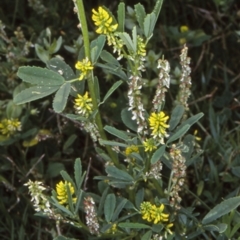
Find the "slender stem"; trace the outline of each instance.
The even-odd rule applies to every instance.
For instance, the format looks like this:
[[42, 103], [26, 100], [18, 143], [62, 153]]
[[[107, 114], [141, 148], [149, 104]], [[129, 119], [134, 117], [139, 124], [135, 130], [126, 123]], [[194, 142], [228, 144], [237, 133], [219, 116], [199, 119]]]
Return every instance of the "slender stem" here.
[[[78, 17], [81, 25], [81, 28], [83, 36], [85, 55], [85, 57], [91, 60], [90, 49], [89, 36], [87, 23], [85, 13], [83, 2], [82, 0], [74, 0], [75, 5], [77, 8]], [[93, 70], [87, 79], [89, 91], [92, 99], [93, 106], [93, 110], [99, 109], [98, 108], [98, 104], [97, 99], [95, 94], [94, 83], [94, 79]], [[95, 121], [98, 127], [100, 135], [102, 139], [107, 140], [107, 138], [103, 128], [101, 117], [99, 113], [99, 111], [98, 110], [95, 119]], [[115, 166], [119, 166], [119, 163], [116, 155], [113, 151], [109, 146], [105, 146], [111, 159], [115, 165]]]

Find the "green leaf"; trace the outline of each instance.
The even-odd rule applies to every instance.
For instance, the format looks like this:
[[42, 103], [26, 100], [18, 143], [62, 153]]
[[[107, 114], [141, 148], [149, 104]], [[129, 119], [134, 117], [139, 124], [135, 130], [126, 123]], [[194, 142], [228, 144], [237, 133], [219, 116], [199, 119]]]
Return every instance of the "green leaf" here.
[[134, 52], [138, 51], [137, 50], [137, 33], [136, 26], [134, 26], [132, 30], [132, 36], [133, 40]]
[[184, 106], [180, 105], [178, 105], [173, 109], [169, 123], [170, 126], [169, 129], [171, 131], [178, 125], [183, 115], [185, 110]]
[[65, 142], [63, 146], [63, 151], [66, 151], [70, 146], [71, 148], [71, 146], [77, 138], [78, 136], [75, 134], [70, 135], [69, 137]]
[[117, 168], [114, 166], [107, 166], [106, 169], [107, 174], [112, 177], [116, 179], [119, 179], [125, 181], [133, 181], [133, 179], [131, 175], [130, 175], [126, 172]]
[[134, 5], [134, 7], [136, 15], [137, 20], [139, 25], [142, 30], [144, 30], [144, 20], [146, 16], [146, 14], [144, 6], [142, 4], [138, 3], [139, 4]]
[[107, 63], [108, 64], [104, 64], [98, 63], [95, 65], [106, 70], [106, 72], [108, 72], [109, 73], [117, 76], [122, 80], [128, 81], [128, 78], [126, 74], [121, 68], [120, 66], [118, 67], [115, 66], [115, 65]]
[[48, 165], [48, 167], [46, 173], [46, 174], [48, 178], [52, 178], [58, 176], [59, 176], [60, 171], [65, 170], [64, 164], [57, 162], [53, 162], [55, 163], [50, 162]]
[[101, 145], [117, 146], [118, 146], [126, 148], [128, 146], [126, 144], [118, 142], [113, 141], [105, 140], [100, 139], [99, 141]]
[[213, 231], [221, 233], [225, 232], [228, 226], [227, 224], [221, 223], [223, 224], [213, 225], [207, 225], [203, 226], [203, 230], [204, 229], [208, 231]]
[[104, 35], [100, 35], [98, 38], [92, 41], [90, 46], [91, 52], [91, 61], [93, 65], [98, 59], [100, 55], [105, 44], [106, 38]]
[[156, 162], [160, 160], [160, 158], [164, 155], [166, 147], [166, 145], [163, 145], [155, 151], [151, 159], [151, 164], [155, 164]]
[[48, 69], [44, 68], [37, 67], [23, 66], [25, 67], [20, 67], [17, 73], [17, 76], [23, 80], [25, 82], [32, 83], [30, 84], [44, 86], [46, 87], [49, 86], [58, 86], [62, 85], [65, 81], [63, 77], [60, 74]]
[[62, 177], [65, 181], [70, 182], [74, 188], [74, 189], [76, 193], [76, 186], [74, 182], [70, 176], [66, 171], [60, 171], [60, 173]]
[[49, 49], [48, 50], [49, 53], [52, 54], [56, 53], [60, 48], [62, 44], [62, 37], [61, 36], [56, 40], [55, 38]]
[[35, 50], [37, 55], [40, 59], [42, 62], [47, 63], [47, 62], [50, 58], [50, 55], [47, 50], [46, 50], [41, 46], [37, 44], [35, 44]]
[[21, 104], [33, 101], [39, 99], [40, 99], [49, 95], [58, 90], [60, 86], [34, 86], [29, 88], [28, 88], [22, 91], [14, 97], [14, 103], [19, 104]]
[[120, 63], [119, 62], [112, 54], [105, 50], [103, 50], [100, 56], [101, 59], [106, 62], [117, 66], [120, 66]]
[[71, 211], [70, 211], [62, 205], [60, 204], [59, 203], [54, 197], [51, 197], [54, 202], [53, 201], [53, 205], [54, 205], [59, 209], [68, 215], [72, 217], [73, 217], [73, 215]]
[[112, 215], [113, 217], [114, 210], [116, 206], [116, 198], [114, 194], [108, 194], [105, 201], [104, 206], [104, 210], [105, 220], [109, 223], [112, 219]]
[[115, 128], [111, 126], [105, 126], [104, 129], [105, 130], [111, 134], [125, 141], [129, 140], [128, 139], [128, 135], [124, 132]]
[[168, 139], [167, 144], [168, 144], [180, 138], [189, 130], [190, 126], [191, 125], [187, 124], [181, 128], [180, 129], [175, 132], [177, 133], [175, 133]]
[[207, 224], [215, 220], [237, 208], [240, 204], [240, 197], [234, 197], [226, 200], [217, 205], [211, 210], [207, 213], [207, 215], [203, 218], [202, 222], [203, 224]]
[[98, 209], [97, 210], [97, 214], [99, 217], [102, 213], [104, 206], [105, 200], [109, 189], [107, 186], [102, 194]]
[[150, 230], [146, 232], [141, 238], [141, 240], [147, 240], [151, 239], [152, 233], [152, 231]]
[[203, 113], [199, 113], [189, 118], [183, 122], [182, 123], [177, 129], [177, 130], [181, 128], [186, 124], [188, 124], [190, 127], [195, 123], [201, 118], [205, 115]]
[[145, 224], [139, 223], [123, 222], [122, 222], [118, 224], [119, 227], [124, 228], [139, 229], [151, 229], [151, 227]]
[[135, 200], [135, 204], [137, 208], [140, 208], [140, 206], [144, 199], [144, 188], [141, 188], [141, 190], [140, 188], [136, 194]]
[[134, 46], [133, 42], [128, 33], [125, 32], [121, 33], [122, 32], [118, 33], [119, 36], [123, 41], [127, 48], [130, 53], [132, 53], [130, 52], [136, 53], [136, 46]]
[[68, 205], [70, 209], [71, 212], [74, 213], [74, 210], [72, 197], [72, 193], [71, 193], [69, 185], [67, 183], [66, 187], [67, 191], [67, 195]]
[[130, 129], [136, 132], [137, 130], [137, 124], [135, 120], [132, 120], [132, 112], [127, 110], [129, 109], [127, 108], [126, 108], [122, 110], [121, 114], [121, 118], [124, 124]]
[[156, 15], [153, 13], [149, 14], [148, 13], [144, 20], [144, 34], [147, 39], [149, 39], [152, 35], [155, 25], [156, 21]]
[[76, 77], [74, 72], [71, 67], [62, 60], [59, 58], [53, 58], [47, 62], [47, 67], [51, 70], [63, 76], [63, 78], [67, 80], [71, 80], [75, 78]]
[[77, 188], [78, 189], [79, 189], [81, 185], [82, 171], [82, 167], [80, 158], [78, 158], [75, 160], [74, 169], [74, 175]]
[[117, 31], [120, 32], [124, 32], [125, 18], [125, 3], [121, 2], [122, 3], [119, 3], [117, 12], [118, 20], [118, 26]]
[[60, 113], [65, 109], [67, 102], [71, 87], [71, 85], [68, 81], [61, 86], [55, 95], [53, 102], [53, 108], [55, 112]]
[[103, 101], [99, 104], [99, 105], [104, 103], [111, 95], [111, 94], [124, 82], [120, 80], [120, 81], [115, 82], [112, 86], [108, 91], [104, 97]]
[[23, 106], [16, 105], [12, 100], [9, 100], [9, 101], [6, 108], [6, 112], [7, 118], [11, 119], [12, 118], [16, 118], [20, 117], [20, 116], [22, 112]]
[[112, 220], [113, 222], [117, 220], [120, 213], [124, 207], [125, 205], [128, 201], [126, 198], [122, 198], [121, 201], [116, 208], [114, 213], [112, 217]]
[[163, 2], [163, 0], [157, 0], [156, 4], [155, 4], [153, 12], [155, 15], [156, 16], [156, 20], [153, 29], [155, 26], [156, 22], [161, 10]]

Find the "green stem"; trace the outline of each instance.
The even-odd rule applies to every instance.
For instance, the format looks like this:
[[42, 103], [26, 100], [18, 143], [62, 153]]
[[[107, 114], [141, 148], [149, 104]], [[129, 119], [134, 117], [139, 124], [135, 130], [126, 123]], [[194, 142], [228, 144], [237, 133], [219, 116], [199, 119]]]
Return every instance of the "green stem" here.
[[[83, 2], [82, 0], [75, 0], [74, 2], [77, 9], [78, 16], [81, 26], [83, 36], [85, 55], [85, 57], [91, 60], [89, 39], [88, 28], [85, 13]], [[87, 80], [88, 84], [88, 86], [93, 105], [93, 111], [97, 109], [98, 109], [98, 104], [97, 99], [95, 94], [94, 83], [94, 78], [93, 71], [92, 71]], [[103, 129], [103, 126], [101, 118], [101, 117], [98, 110], [95, 119], [95, 121], [98, 127], [100, 135], [103, 140], [107, 140], [106, 134], [105, 133]], [[105, 146], [111, 159], [115, 165], [115, 166], [119, 166], [119, 163], [116, 155], [113, 151], [109, 146]]]

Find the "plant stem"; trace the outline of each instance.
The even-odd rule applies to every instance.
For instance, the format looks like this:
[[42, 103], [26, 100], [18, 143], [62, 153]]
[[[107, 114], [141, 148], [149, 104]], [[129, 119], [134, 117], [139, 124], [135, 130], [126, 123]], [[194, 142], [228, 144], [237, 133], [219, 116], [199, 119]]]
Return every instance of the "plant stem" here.
[[[81, 28], [83, 36], [85, 55], [85, 57], [91, 60], [90, 49], [89, 37], [88, 32], [88, 28], [86, 20], [85, 12], [83, 2], [82, 0], [74, 0], [74, 3], [77, 8], [78, 17], [81, 25]], [[87, 79], [89, 91], [92, 99], [93, 107], [93, 111], [97, 109], [98, 110], [98, 105], [97, 99], [95, 94], [94, 83], [94, 79], [93, 70]], [[95, 121], [98, 127], [100, 135], [103, 140], [107, 140], [107, 138], [103, 128], [101, 117], [99, 113], [99, 111], [97, 111], [96, 118], [95, 116]], [[111, 159], [115, 165], [115, 166], [119, 166], [119, 163], [116, 155], [113, 151], [109, 146], [105, 146]]]

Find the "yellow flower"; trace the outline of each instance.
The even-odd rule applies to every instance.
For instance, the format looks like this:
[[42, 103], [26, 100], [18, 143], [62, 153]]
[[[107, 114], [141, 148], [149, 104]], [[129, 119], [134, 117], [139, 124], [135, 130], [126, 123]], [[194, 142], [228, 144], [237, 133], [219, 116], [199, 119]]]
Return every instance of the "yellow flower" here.
[[137, 39], [137, 54], [144, 57], [145, 55], [146, 57], [146, 44], [144, 43], [142, 38], [138, 36]]
[[91, 63], [88, 58], [83, 59], [82, 61], [78, 61], [75, 65], [75, 68], [81, 71], [81, 73], [79, 79], [79, 80], [83, 80], [87, 75], [89, 71], [93, 69], [93, 67]]
[[164, 207], [164, 205], [162, 204], [158, 207], [155, 206], [157, 205], [152, 205], [151, 214], [151, 216], [154, 222], [154, 224], [156, 224], [160, 222], [167, 222], [168, 220], [169, 214], [165, 214], [163, 213]]
[[169, 116], [166, 116], [162, 111], [158, 113], [152, 113], [149, 118], [150, 127], [152, 131], [152, 134], [151, 134], [154, 138], [158, 137], [163, 138], [165, 136], [167, 136], [166, 132], [166, 128], [170, 127], [169, 126], [166, 122], [169, 118]]
[[113, 24], [113, 19], [110, 15], [104, 8], [100, 7], [99, 6], [98, 11], [97, 11], [93, 9], [92, 12], [93, 12], [92, 19], [93, 20], [95, 25], [98, 27], [96, 31], [96, 33], [101, 34], [105, 34], [107, 35], [113, 32], [117, 29], [118, 25], [119, 24]]
[[144, 148], [145, 148], [145, 152], [149, 152], [147, 151], [151, 152], [155, 149], [157, 149], [157, 145], [156, 147], [154, 139], [150, 138], [151, 139], [145, 139], [147, 140], [143, 142]]
[[0, 132], [1, 134], [6, 136], [8, 137], [18, 131], [21, 131], [21, 122], [16, 119], [3, 119], [0, 123]]
[[198, 136], [198, 130], [195, 130], [194, 132], [195, 140], [197, 141], [201, 141], [201, 137]]
[[83, 116], [84, 117], [88, 117], [90, 113], [91, 114], [93, 109], [92, 98], [88, 97], [88, 92], [86, 92], [85, 95], [81, 96], [82, 95], [78, 94], [76, 100], [75, 98], [75, 103], [74, 107], [76, 110], [76, 111], [78, 114]]
[[[73, 195], [75, 193], [74, 188], [70, 182], [64, 181], [66, 182], [60, 181], [56, 186], [57, 198], [59, 201], [59, 203], [63, 205], [64, 204], [68, 203], [67, 184], [68, 185], [71, 195]], [[76, 198], [72, 198], [73, 202], [76, 203]]]
[[136, 145], [132, 145], [130, 146], [129, 146], [125, 149], [125, 153], [127, 157], [128, 156], [132, 153], [139, 153], [139, 150], [137, 146]]
[[152, 208], [152, 204], [149, 202], [143, 202], [142, 204], [141, 202], [140, 209], [142, 215], [142, 219], [147, 220], [149, 222], [153, 221], [152, 220], [151, 213]]
[[188, 26], [184, 25], [180, 27], [180, 32], [183, 33], [189, 31], [189, 30]]

